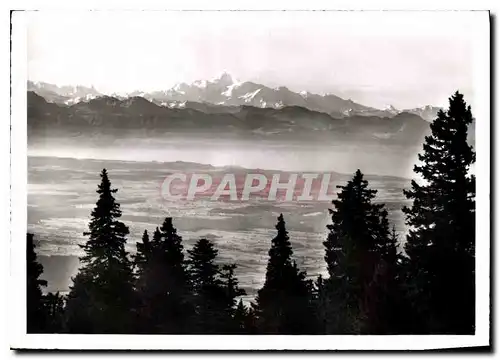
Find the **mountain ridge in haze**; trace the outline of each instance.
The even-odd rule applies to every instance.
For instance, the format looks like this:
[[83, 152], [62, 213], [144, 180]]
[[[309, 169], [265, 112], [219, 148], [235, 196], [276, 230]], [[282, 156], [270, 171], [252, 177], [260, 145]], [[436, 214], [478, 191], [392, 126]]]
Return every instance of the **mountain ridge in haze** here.
[[109, 96], [103, 96], [71, 105], [61, 105], [50, 102], [34, 92], [28, 92], [28, 134], [30, 139], [59, 134], [63, 136], [78, 134], [89, 137], [98, 134], [107, 134], [118, 137], [128, 134], [132, 137], [136, 136], [155, 137], [171, 134], [208, 135], [215, 137], [280, 140], [315, 141], [351, 141], [360, 145], [364, 143], [386, 143], [419, 144], [429, 129], [429, 124], [417, 115], [408, 113], [400, 113], [391, 117], [363, 116], [354, 116], [338, 118], [300, 106], [287, 106], [280, 108], [263, 108], [246, 105], [231, 107], [220, 107], [209, 105], [202, 109], [180, 108], [172, 108], [158, 105], [142, 97], [136, 96], [123, 99]]
[[[432, 121], [440, 108], [429, 105], [419, 108], [400, 110], [391, 107], [384, 109], [378, 109], [360, 104], [349, 99], [345, 100], [333, 94], [315, 94], [305, 91], [297, 93], [290, 90], [284, 86], [273, 88], [250, 81], [242, 82], [235, 81], [229, 73], [223, 73], [220, 77], [210, 81], [204, 80], [197, 80], [191, 84], [180, 83], [169, 89], [149, 92], [134, 91], [125, 95], [112, 94], [106, 96], [113, 96], [120, 99], [132, 97], [142, 97], [158, 105], [171, 108], [189, 108], [214, 113], [225, 113], [235, 111], [234, 107], [248, 106], [277, 109], [288, 106], [297, 106], [328, 114], [334, 117], [368, 116], [391, 117], [404, 112], [415, 114], [428, 121]], [[79, 102], [88, 101], [105, 95], [95, 89], [82, 86], [58, 86], [42, 82], [34, 82], [28, 81], [28, 90], [33, 91], [50, 102], [54, 102], [59, 104], [72, 105]]]

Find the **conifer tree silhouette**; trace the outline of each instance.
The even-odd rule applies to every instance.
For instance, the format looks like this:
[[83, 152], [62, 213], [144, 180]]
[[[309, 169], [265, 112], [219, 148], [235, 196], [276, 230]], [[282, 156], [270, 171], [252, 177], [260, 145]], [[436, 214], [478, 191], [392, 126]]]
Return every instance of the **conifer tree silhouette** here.
[[65, 318], [65, 331], [71, 333], [98, 333], [99, 331], [97, 322], [94, 318], [100, 315], [95, 307], [95, 293], [98, 292], [90, 274], [83, 271], [79, 271], [72, 280], [73, 284], [70, 288], [70, 292], [67, 297], [66, 305], [64, 310]]
[[27, 333], [39, 333], [45, 330], [46, 315], [43, 298], [42, 287], [47, 286], [47, 282], [39, 278], [43, 272], [43, 267], [37, 260], [37, 256], [35, 250], [34, 235], [29, 233], [27, 235], [26, 253], [27, 275], [26, 283], [27, 299]]
[[[142, 242], [137, 241], [136, 245], [137, 251], [133, 258], [136, 271], [136, 285], [137, 295], [135, 328], [138, 333], [159, 333], [160, 331], [158, 323], [159, 317], [157, 313], [155, 315], [155, 305], [154, 303], [160, 292], [161, 283], [158, 283], [158, 277], [153, 273], [160, 270], [155, 261], [153, 250], [153, 246], [149, 239], [149, 235], [146, 229], [142, 237]], [[157, 227], [153, 237], [159, 241], [160, 237], [159, 229]], [[160, 304], [163, 299], [159, 299]]]
[[245, 295], [245, 291], [240, 288], [237, 280], [234, 274], [236, 268], [236, 264], [220, 265], [216, 262], [218, 251], [213, 243], [206, 239], [200, 239], [195, 244], [192, 249], [188, 251], [189, 255], [189, 269], [192, 282], [194, 298], [194, 302], [196, 310], [196, 318], [193, 330], [196, 333], [221, 334], [224, 333], [240, 333], [242, 330], [239, 325], [236, 313], [236, 298], [240, 296]]
[[67, 305], [68, 328], [70, 332], [113, 333], [124, 333], [131, 332], [133, 319], [132, 312], [134, 301], [134, 278], [131, 263], [125, 249], [126, 237], [130, 231], [125, 224], [118, 220], [121, 216], [120, 206], [115, 200], [113, 195], [117, 190], [112, 188], [105, 168], [101, 173], [101, 182], [98, 186], [97, 192], [99, 196], [96, 206], [91, 213], [91, 219], [89, 225], [89, 231], [83, 234], [90, 238], [84, 245], [80, 245], [85, 253], [80, 259], [82, 266], [73, 281], [73, 285], [68, 296]]
[[188, 251], [189, 255], [189, 265], [190, 273], [193, 283], [193, 289], [195, 297], [196, 315], [196, 323], [193, 330], [197, 333], [208, 333], [214, 334], [227, 331], [226, 326], [230, 320], [230, 314], [225, 313], [226, 308], [225, 304], [225, 296], [222, 282], [218, 275], [220, 270], [219, 265], [215, 262], [218, 252], [213, 243], [206, 239], [199, 239], [192, 249]]
[[411, 319], [411, 313], [405, 291], [404, 276], [403, 257], [399, 251], [398, 237], [394, 226], [386, 244], [381, 247], [380, 259], [375, 268], [372, 279], [368, 285], [363, 304], [363, 312], [365, 315], [365, 325], [363, 331], [370, 334], [401, 334], [411, 332], [411, 327], [408, 323]]
[[353, 178], [344, 186], [336, 186], [341, 189], [337, 199], [332, 201], [335, 209], [331, 210], [332, 224], [328, 225], [329, 233], [327, 239], [324, 243], [325, 249], [325, 259], [329, 274], [329, 278], [324, 285], [327, 293], [326, 298], [322, 302], [329, 308], [323, 312], [330, 318], [326, 320], [326, 333], [350, 333], [354, 334], [379, 331], [368, 324], [375, 322], [370, 317], [376, 314], [370, 301], [376, 301], [375, 293], [368, 297], [368, 289], [376, 271], [388, 266], [380, 261], [396, 261], [396, 245], [390, 236], [387, 214], [383, 204], [372, 203], [378, 191], [368, 188], [368, 181], [364, 179], [361, 171], [357, 170]]
[[148, 265], [152, 255], [152, 248], [147, 230], [145, 230], [142, 237], [142, 242], [137, 242], [136, 245], [137, 250], [135, 255], [133, 256], [134, 264], [136, 267], [136, 271], [138, 279], [140, 279], [148, 269]]
[[187, 263], [184, 258], [182, 237], [178, 235], [171, 218], [167, 217], [160, 228], [156, 228], [151, 241], [145, 230], [142, 241], [137, 243], [137, 252], [135, 259], [138, 272], [137, 290], [139, 298], [137, 311], [138, 317], [137, 324], [141, 333], [149, 333], [182, 334], [190, 331], [190, 324], [193, 313], [191, 303], [190, 279], [187, 269]]
[[470, 107], [466, 103], [462, 94], [456, 92], [449, 100], [449, 107], [447, 111], [439, 111], [437, 117], [431, 125], [431, 135], [427, 136], [419, 157], [420, 164], [414, 166], [414, 170], [424, 181], [411, 181], [411, 189], [404, 191], [405, 196], [413, 202], [412, 206], [403, 208], [410, 229], [405, 247], [409, 260], [410, 278], [414, 296], [415, 308], [419, 317], [427, 320], [425, 326], [414, 331], [429, 333], [456, 334], [473, 334], [475, 325], [475, 177], [469, 173], [470, 167], [475, 162], [475, 153], [467, 141], [468, 126], [472, 123], [473, 119]]
[[314, 315], [312, 297], [312, 284], [305, 279], [306, 274], [300, 271], [292, 258], [293, 252], [282, 213], [280, 214], [276, 228], [278, 233], [272, 240], [266, 272], [266, 277], [264, 285], [259, 291], [254, 306], [257, 318], [257, 324], [260, 333], [269, 334], [305, 334], [314, 332], [312, 321]]

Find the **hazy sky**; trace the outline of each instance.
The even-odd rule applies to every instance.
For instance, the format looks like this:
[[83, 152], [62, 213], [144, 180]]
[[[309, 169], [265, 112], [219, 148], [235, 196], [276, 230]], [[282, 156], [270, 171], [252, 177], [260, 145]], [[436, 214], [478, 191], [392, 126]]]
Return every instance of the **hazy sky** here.
[[316, 93], [330, 92], [372, 106], [381, 107], [390, 104], [400, 108], [420, 106], [426, 104], [443, 105], [450, 94], [458, 89], [472, 95], [474, 61], [473, 52], [476, 18], [460, 12], [238, 12], [80, 12], [53, 13], [44, 11], [29, 13], [28, 18], [28, 79], [59, 84], [92, 85], [102, 92], [122, 92], [136, 90], [168, 89], [179, 82], [191, 82], [198, 79], [213, 79], [225, 71], [242, 81], [252, 80], [271, 86], [286, 86], [295, 91], [305, 90]]

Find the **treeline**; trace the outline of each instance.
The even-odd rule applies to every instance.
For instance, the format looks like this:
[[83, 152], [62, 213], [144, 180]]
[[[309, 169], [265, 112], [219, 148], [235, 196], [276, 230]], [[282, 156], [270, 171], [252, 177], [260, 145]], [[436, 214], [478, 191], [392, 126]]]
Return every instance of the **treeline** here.
[[150, 235], [146, 230], [133, 257], [124, 249], [129, 229], [120, 219], [121, 211], [105, 169], [101, 172], [101, 183], [98, 187], [99, 198], [91, 216], [81, 265], [67, 296], [49, 293], [43, 296], [42, 266], [37, 262], [32, 235], [28, 234], [27, 261], [27, 332], [79, 333], [210, 334], [475, 334], [475, 179], [468, 170], [475, 160], [475, 152], [467, 143], [467, 130], [473, 115], [459, 92], [450, 97], [449, 110], [439, 112], [431, 126], [432, 134], [427, 137], [414, 170], [422, 181], [411, 181], [411, 188], [403, 193], [413, 204], [403, 208], [409, 229], [402, 253], [395, 230], [390, 226], [385, 205], [374, 202], [377, 190], [372, 190], [359, 169], [340, 190], [331, 210], [327, 237], [323, 243], [328, 276], [312, 280], [297, 266], [283, 216], [278, 216], [275, 237], [271, 240], [264, 284], [248, 307], [240, 298], [245, 293], [235, 276], [236, 264], [222, 264], [217, 260], [218, 250], [208, 239], [199, 239], [191, 250], [186, 251], [170, 217]]

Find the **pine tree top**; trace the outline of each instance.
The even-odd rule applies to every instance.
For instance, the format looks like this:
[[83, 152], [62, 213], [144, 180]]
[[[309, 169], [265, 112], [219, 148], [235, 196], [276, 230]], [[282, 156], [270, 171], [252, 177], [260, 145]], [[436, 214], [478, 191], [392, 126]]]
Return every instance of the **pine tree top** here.
[[174, 228], [172, 218], [170, 217], [166, 217], [160, 229], [162, 232], [167, 233], [173, 233], [175, 234], [177, 230]]
[[137, 265], [139, 269], [139, 273], [143, 272], [143, 268], [146, 264], [146, 262], [150, 260], [152, 251], [147, 230], [145, 230], [142, 237], [142, 242], [137, 242], [136, 245], [137, 251], [134, 257], [134, 261], [136, 265]]
[[270, 262], [274, 262], [276, 261], [282, 264], [290, 263], [293, 252], [291, 244], [289, 240], [288, 232], [286, 229], [286, 224], [284, 220], [283, 214], [280, 214], [277, 219], [278, 221], [276, 225], [277, 234], [272, 240], [270, 251], [269, 249]]
[[470, 107], [466, 103], [462, 94], [457, 91], [449, 100], [449, 108], [445, 111], [440, 111], [431, 126], [431, 134], [425, 138], [422, 151], [419, 155], [420, 164], [414, 166], [414, 170], [424, 181], [412, 180], [410, 189], [404, 191], [405, 196], [413, 201], [412, 207], [404, 207], [403, 211], [410, 229], [405, 246], [406, 253], [411, 257], [418, 258], [420, 253], [426, 253], [427, 246], [455, 249], [461, 249], [466, 252], [473, 252], [473, 245], [475, 178], [469, 172], [470, 165], [475, 162], [475, 154], [472, 147], [467, 142], [468, 125], [472, 123], [473, 119]]
[[[388, 213], [383, 203], [373, 203], [377, 190], [369, 188], [368, 182], [365, 178], [359, 168], [345, 186], [338, 186], [341, 190], [338, 194], [337, 199], [332, 201], [334, 208], [329, 210], [332, 217], [332, 223], [326, 226], [329, 231], [327, 239], [323, 244], [325, 248], [325, 258], [330, 278], [345, 276], [347, 268], [363, 267], [363, 277], [367, 274], [369, 270], [382, 254], [388, 252], [389, 242], [389, 230]], [[355, 275], [349, 274], [352, 278]]]
[[219, 281], [216, 276], [219, 274], [219, 267], [215, 260], [218, 254], [218, 250], [214, 246], [212, 242], [204, 238], [202, 238], [196, 242], [192, 249], [188, 250], [189, 258], [189, 267], [195, 288], [199, 289], [207, 286], [218, 285]]
[[83, 245], [79, 245], [85, 250], [85, 255], [80, 260], [84, 263], [92, 267], [97, 266], [102, 267], [105, 262], [121, 263], [124, 268], [128, 268], [130, 264], [125, 249], [126, 236], [129, 234], [129, 229], [124, 223], [118, 220], [122, 214], [120, 208], [120, 204], [116, 202], [113, 193], [117, 193], [117, 189], [112, 189], [106, 168], [101, 171], [101, 182], [98, 186], [97, 192], [99, 196], [95, 207], [92, 211], [89, 226], [89, 231], [84, 233], [85, 236], [89, 236], [89, 240]]

